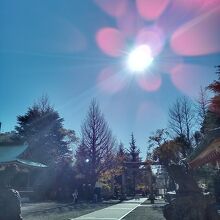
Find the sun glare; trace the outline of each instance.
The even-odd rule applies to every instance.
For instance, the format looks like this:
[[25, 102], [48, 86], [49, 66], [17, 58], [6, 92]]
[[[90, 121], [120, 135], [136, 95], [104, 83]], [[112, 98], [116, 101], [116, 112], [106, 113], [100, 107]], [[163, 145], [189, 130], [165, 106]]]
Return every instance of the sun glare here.
[[148, 45], [144, 44], [137, 47], [129, 53], [127, 61], [127, 65], [130, 71], [137, 73], [145, 71], [150, 65], [152, 63], [153, 59], [150, 47]]

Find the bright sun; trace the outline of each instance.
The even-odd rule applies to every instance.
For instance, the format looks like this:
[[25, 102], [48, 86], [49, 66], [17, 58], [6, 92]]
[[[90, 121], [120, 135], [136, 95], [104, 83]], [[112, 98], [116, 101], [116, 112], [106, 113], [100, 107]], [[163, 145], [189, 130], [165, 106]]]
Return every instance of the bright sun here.
[[127, 64], [130, 71], [135, 72], [135, 73], [142, 72], [147, 69], [150, 65], [152, 63], [153, 59], [150, 47], [148, 45], [144, 44], [137, 47], [129, 53], [127, 61]]

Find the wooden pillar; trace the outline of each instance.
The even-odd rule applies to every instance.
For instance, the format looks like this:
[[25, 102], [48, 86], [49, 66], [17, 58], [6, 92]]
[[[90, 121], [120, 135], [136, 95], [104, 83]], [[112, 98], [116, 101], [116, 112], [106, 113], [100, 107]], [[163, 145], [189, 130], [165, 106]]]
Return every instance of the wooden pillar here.
[[125, 175], [125, 170], [124, 170], [122, 175], [122, 179], [121, 192], [121, 200], [124, 200], [126, 196], [126, 187], [125, 178], [126, 180]]

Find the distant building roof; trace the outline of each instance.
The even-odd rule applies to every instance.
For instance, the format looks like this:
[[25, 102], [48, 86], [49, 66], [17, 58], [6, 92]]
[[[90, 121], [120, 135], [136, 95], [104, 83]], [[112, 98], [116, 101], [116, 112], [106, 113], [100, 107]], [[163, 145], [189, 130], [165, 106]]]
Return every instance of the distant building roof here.
[[207, 163], [218, 161], [220, 160], [220, 128], [216, 128], [208, 132], [206, 136], [203, 139], [200, 144], [190, 157], [189, 160], [189, 165], [192, 167], [197, 167], [203, 165]]
[[20, 154], [22, 154], [27, 147], [27, 145], [9, 145], [7, 146], [0, 146], [0, 164], [9, 164], [13, 163], [20, 164], [25, 166], [36, 167], [47, 167], [47, 166], [41, 163], [34, 162], [26, 160], [20, 159], [18, 158]]

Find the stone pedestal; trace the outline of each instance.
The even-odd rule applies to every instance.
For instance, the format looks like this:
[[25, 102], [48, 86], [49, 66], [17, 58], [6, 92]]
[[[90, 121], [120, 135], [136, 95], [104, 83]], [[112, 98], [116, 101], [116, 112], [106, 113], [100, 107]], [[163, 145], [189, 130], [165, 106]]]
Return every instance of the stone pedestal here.
[[11, 189], [3, 188], [4, 189], [0, 189], [0, 219], [3, 220], [22, 220], [21, 214], [20, 199], [19, 193], [15, 190]]
[[168, 173], [173, 179], [176, 184], [178, 184], [178, 189], [176, 194], [176, 198], [164, 207], [164, 217], [168, 220], [219, 220], [219, 217], [217, 211], [214, 207], [214, 202], [216, 201], [211, 201], [205, 198], [202, 193], [192, 175], [186, 166], [173, 164], [168, 167]]

